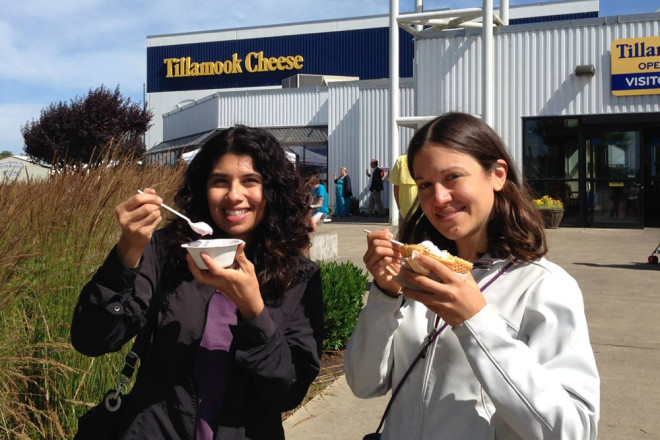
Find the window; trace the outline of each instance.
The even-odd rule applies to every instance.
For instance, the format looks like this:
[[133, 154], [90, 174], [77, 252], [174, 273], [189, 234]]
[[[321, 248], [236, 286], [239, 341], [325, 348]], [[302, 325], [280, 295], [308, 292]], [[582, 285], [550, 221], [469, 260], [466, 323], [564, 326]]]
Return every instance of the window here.
[[523, 171], [535, 197], [546, 195], [562, 200], [565, 208], [564, 218], [562, 224], [578, 225], [579, 221], [579, 124], [578, 118], [535, 118], [524, 120], [523, 155]]
[[318, 145], [314, 146], [288, 146], [284, 148], [289, 152], [295, 154], [295, 164], [301, 176], [306, 177], [313, 176], [317, 176], [323, 185], [328, 189], [328, 149], [327, 145]]

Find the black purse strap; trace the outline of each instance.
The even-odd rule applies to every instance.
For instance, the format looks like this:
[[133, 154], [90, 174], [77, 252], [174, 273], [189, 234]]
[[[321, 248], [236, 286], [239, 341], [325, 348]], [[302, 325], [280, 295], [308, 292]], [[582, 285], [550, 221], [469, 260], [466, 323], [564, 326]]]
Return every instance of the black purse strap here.
[[136, 337], [131, 348], [126, 355], [124, 365], [120, 373], [119, 382], [115, 394], [115, 398], [131, 380], [140, 359], [152, 334], [155, 323], [150, 318], [145, 326], [140, 331]]
[[158, 314], [162, 301], [165, 295], [160, 291], [160, 287], [163, 283], [163, 279], [167, 274], [175, 271], [169, 271], [164, 268], [152, 296], [154, 302], [151, 307], [147, 315], [147, 323], [138, 333], [133, 343], [131, 348], [126, 355], [124, 365], [120, 373], [118, 385], [112, 399], [116, 399], [121, 392], [131, 381], [138, 363], [146, 348], [151, 338], [153, 331], [157, 324]]
[[[419, 361], [426, 356], [428, 349], [434, 342], [440, 334], [448, 325], [446, 321], [439, 329], [435, 329], [429, 336], [427, 341], [422, 348], [411, 364], [394, 390], [375, 433], [378, 436], [383, 426], [390, 409], [395, 398], [401, 389], [403, 384]], [[514, 264], [513, 260], [505, 266], [481, 288], [482, 293], [488, 287]]]

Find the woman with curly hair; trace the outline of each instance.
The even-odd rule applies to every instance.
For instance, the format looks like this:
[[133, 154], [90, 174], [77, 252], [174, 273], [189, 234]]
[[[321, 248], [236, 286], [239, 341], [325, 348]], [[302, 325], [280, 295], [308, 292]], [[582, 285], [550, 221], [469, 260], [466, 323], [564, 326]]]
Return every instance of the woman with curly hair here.
[[483, 121], [464, 113], [449, 113], [432, 120], [413, 136], [407, 153], [409, 169], [418, 189], [418, 206], [402, 225], [397, 239], [408, 244], [426, 241], [472, 263], [474, 267], [464, 278], [428, 255], [412, 255], [412, 260], [430, 272], [426, 276], [402, 265], [401, 255], [388, 229], [370, 233], [364, 262], [375, 280], [345, 354], [346, 378], [355, 395], [365, 398], [383, 395], [391, 389], [397, 390], [389, 408], [381, 439], [402, 439], [596, 439], [599, 414], [599, 377], [590, 341], [580, 288], [568, 272], [544, 258], [547, 250], [542, 221], [500, 137]]
[[277, 140], [265, 130], [235, 125], [208, 140], [190, 164], [175, 200], [181, 211], [190, 218], [213, 225], [212, 238], [238, 238], [246, 242], [238, 247], [234, 266], [222, 269], [208, 255], [202, 254], [208, 270], [200, 270], [180, 246], [198, 238], [185, 221], [177, 218], [159, 231], [161, 198], [151, 188], [120, 203], [115, 211], [122, 233], [118, 243], [89, 283], [83, 288], [74, 315], [70, 336], [75, 349], [91, 357], [118, 350], [152, 320], [153, 330], [123, 417], [118, 438], [219, 439], [284, 439], [281, 413], [299, 405], [320, 368], [323, 318], [320, 268], [302, 255], [310, 245], [307, 194], [296, 172]]

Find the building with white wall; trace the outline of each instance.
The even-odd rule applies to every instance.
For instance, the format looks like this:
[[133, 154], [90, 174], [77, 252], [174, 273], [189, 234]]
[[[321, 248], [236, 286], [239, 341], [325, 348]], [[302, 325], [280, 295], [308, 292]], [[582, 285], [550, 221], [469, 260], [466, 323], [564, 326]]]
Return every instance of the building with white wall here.
[[[612, 227], [640, 227], [660, 224], [660, 13], [598, 18], [505, 26], [497, 29], [494, 35], [495, 110], [492, 126], [499, 133], [526, 177], [538, 194], [549, 194], [565, 201], [564, 225]], [[481, 33], [475, 30], [457, 30], [418, 35], [415, 43], [417, 115], [435, 115], [450, 111], [461, 111], [478, 115], [482, 114]]]
[[49, 176], [50, 168], [46, 166], [32, 162], [27, 156], [11, 156], [0, 159], [0, 183], [21, 182], [40, 180], [45, 179]]
[[[371, 158], [377, 158], [386, 169], [398, 156], [390, 149], [388, 16], [148, 37], [148, 107], [154, 112], [154, 125], [147, 135], [150, 161], [176, 161], [183, 151], [195, 150], [212, 132], [238, 123], [266, 128], [278, 137], [283, 146], [297, 155], [301, 171], [317, 174], [327, 184], [328, 177], [345, 165], [352, 177], [354, 193], [361, 203], [367, 203], [367, 169]], [[624, 38], [652, 38], [658, 34], [658, 14], [598, 18], [598, 0], [579, 0], [514, 7], [510, 9], [510, 25], [494, 29], [494, 68], [495, 86], [493, 127], [501, 134], [512, 154], [537, 191], [563, 198], [567, 206], [564, 225], [640, 227], [659, 220], [657, 138], [659, 95], [644, 88], [612, 94], [612, 44]], [[429, 116], [455, 110], [482, 115], [482, 39], [480, 30], [465, 29], [411, 34], [399, 31], [400, 116]], [[399, 128], [399, 145], [404, 150], [414, 130]], [[652, 63], [646, 72], [622, 80], [634, 81], [656, 71]], [[329, 182], [330, 204], [334, 203], [334, 185]], [[639, 40], [650, 48], [654, 40]], [[385, 191], [386, 204], [392, 192]], [[637, 200], [627, 198], [636, 192]]]

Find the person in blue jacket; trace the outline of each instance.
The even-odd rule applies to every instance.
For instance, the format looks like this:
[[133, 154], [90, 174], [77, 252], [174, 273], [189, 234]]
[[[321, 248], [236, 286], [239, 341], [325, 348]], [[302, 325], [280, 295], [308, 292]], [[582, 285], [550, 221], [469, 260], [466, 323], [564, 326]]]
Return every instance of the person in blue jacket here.
[[318, 229], [318, 223], [321, 222], [321, 223], [325, 222], [329, 215], [328, 200], [328, 195], [327, 190], [323, 184], [321, 184], [319, 178], [313, 175], [309, 180], [309, 185], [311, 188], [311, 205], [314, 210], [311, 217], [312, 232], [316, 232]]

